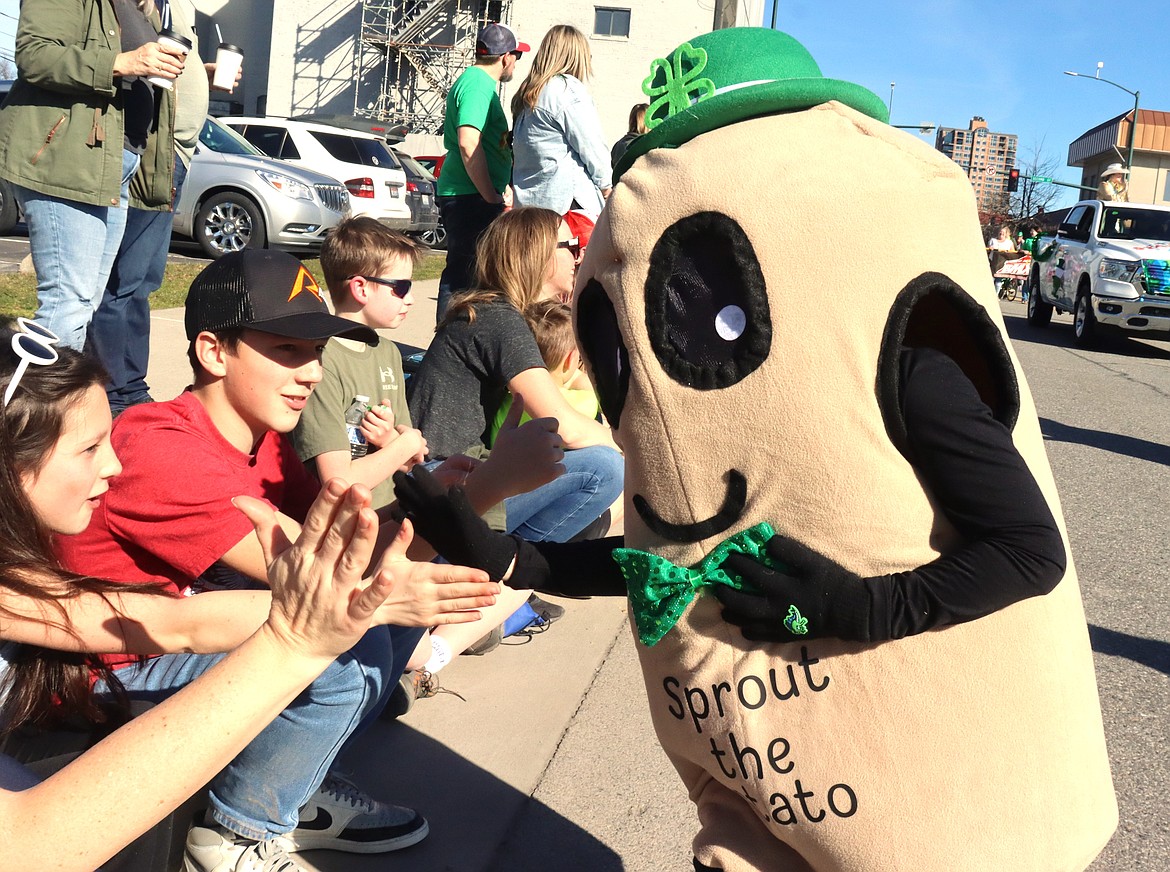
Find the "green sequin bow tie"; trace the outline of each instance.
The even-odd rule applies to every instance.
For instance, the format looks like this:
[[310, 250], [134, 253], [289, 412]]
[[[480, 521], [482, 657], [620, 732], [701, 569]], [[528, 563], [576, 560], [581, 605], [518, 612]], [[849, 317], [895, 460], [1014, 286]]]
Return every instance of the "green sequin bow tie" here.
[[695, 566], [689, 568], [677, 566], [659, 555], [628, 548], [614, 549], [613, 555], [627, 583], [628, 594], [639, 639], [644, 645], [653, 646], [674, 626], [701, 588], [722, 584], [740, 590], [754, 590], [743, 579], [724, 570], [721, 565], [732, 552], [743, 553], [771, 568], [782, 569], [781, 565], [767, 554], [765, 546], [775, 534], [770, 524], [763, 522], [740, 532], [724, 541]]

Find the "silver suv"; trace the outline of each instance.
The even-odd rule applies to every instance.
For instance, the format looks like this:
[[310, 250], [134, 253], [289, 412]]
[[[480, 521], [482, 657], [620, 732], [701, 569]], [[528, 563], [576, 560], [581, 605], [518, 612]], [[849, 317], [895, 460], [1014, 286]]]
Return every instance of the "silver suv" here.
[[229, 116], [221, 119], [224, 125], [239, 133], [263, 153], [293, 165], [323, 171], [341, 180], [349, 192], [351, 214], [372, 217], [391, 228], [406, 231], [417, 229], [408, 199], [407, 179], [402, 167], [382, 136], [322, 123], [275, 117], [251, 117]]
[[174, 232], [194, 239], [208, 256], [213, 257], [245, 248], [319, 249], [326, 233], [349, 212], [349, 194], [343, 185], [332, 177], [265, 157], [243, 138], [214, 119], [207, 118], [174, 214]]

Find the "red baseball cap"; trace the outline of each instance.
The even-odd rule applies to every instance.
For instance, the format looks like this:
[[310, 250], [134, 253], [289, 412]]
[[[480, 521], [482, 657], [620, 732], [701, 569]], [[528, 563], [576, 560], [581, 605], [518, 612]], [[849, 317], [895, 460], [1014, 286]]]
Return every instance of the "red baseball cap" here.
[[491, 56], [507, 54], [513, 52], [530, 52], [532, 48], [527, 44], [519, 41], [513, 30], [506, 25], [499, 23], [489, 23], [480, 32], [477, 38], [476, 55], [483, 56]]

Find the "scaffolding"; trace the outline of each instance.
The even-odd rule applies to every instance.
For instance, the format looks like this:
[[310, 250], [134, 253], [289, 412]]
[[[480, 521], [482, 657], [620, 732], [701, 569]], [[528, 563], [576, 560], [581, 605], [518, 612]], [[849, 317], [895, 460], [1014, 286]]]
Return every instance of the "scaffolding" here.
[[405, 124], [411, 133], [442, 133], [446, 95], [462, 71], [473, 62], [476, 34], [487, 22], [509, 22], [512, 0], [362, 0], [361, 30], [355, 48], [356, 80], [354, 114], [384, 122]]

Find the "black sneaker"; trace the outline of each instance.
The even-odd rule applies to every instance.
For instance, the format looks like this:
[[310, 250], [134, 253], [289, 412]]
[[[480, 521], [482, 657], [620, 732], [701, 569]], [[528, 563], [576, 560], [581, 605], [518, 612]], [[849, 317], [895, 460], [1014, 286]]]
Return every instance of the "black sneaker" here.
[[428, 822], [414, 810], [378, 801], [368, 796], [349, 781], [335, 774], [330, 774], [302, 810], [298, 827], [281, 838], [287, 852], [324, 849], [354, 853], [383, 853], [411, 846], [425, 838], [429, 830]]
[[553, 623], [564, 615], [565, 609], [561, 606], [544, 600], [534, 593], [527, 599], [527, 604], [547, 623]]

